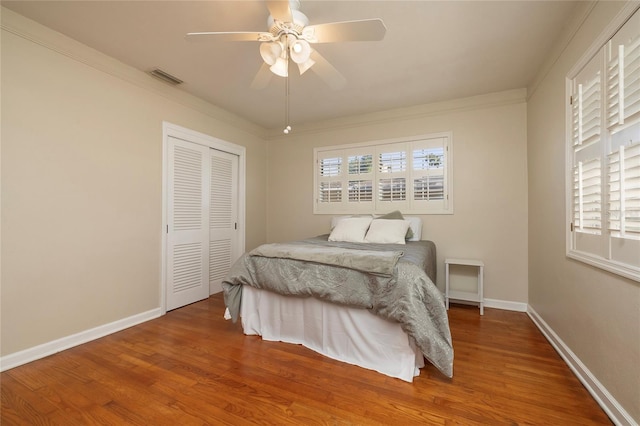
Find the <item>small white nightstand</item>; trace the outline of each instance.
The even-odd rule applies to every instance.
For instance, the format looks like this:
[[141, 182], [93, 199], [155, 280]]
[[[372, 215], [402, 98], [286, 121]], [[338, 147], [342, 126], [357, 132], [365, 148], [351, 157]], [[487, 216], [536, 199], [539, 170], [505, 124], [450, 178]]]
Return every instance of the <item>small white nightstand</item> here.
[[[480, 315], [484, 315], [483, 286], [483, 281], [484, 263], [478, 260], [464, 259], [459, 259], [447, 258], [445, 261], [445, 283], [446, 281], [445, 295], [446, 309], [449, 310], [449, 300], [451, 299], [475, 302], [479, 303]], [[473, 266], [478, 268], [478, 279], [477, 292], [473, 293], [464, 291], [460, 291], [450, 290], [450, 265], [454, 265]]]

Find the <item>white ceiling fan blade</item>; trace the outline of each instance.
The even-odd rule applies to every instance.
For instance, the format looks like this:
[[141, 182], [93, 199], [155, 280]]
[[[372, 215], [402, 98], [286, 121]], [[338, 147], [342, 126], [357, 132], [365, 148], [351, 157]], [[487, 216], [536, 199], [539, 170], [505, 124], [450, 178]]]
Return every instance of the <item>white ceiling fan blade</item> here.
[[381, 19], [372, 19], [338, 22], [328, 23], [308, 26], [303, 29], [303, 35], [306, 40], [312, 43], [322, 43], [352, 41], [378, 41], [384, 38], [386, 31], [386, 27]]
[[292, 22], [293, 20], [291, 11], [288, 0], [283, 1], [273, 0], [267, 0], [266, 4], [271, 16], [274, 20], [278, 20], [284, 22]]
[[221, 41], [267, 41], [273, 38], [270, 33], [258, 32], [193, 32], [186, 35], [187, 40], [191, 41], [194, 40], [211, 40], [211, 38]]
[[255, 77], [250, 87], [255, 90], [259, 90], [263, 89], [267, 86], [271, 79], [272, 74], [269, 64], [263, 63], [261, 67]]
[[334, 90], [342, 89], [346, 84], [346, 78], [338, 71], [322, 56], [318, 52], [314, 50], [311, 55], [311, 59], [316, 63], [309, 69], [314, 72]]

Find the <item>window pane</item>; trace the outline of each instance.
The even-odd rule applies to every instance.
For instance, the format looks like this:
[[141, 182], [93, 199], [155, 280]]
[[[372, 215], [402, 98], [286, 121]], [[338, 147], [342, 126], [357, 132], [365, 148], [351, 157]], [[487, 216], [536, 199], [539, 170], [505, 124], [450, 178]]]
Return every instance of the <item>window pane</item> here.
[[640, 142], [626, 146], [620, 146], [617, 151], [608, 156], [608, 176], [609, 190], [608, 205], [609, 209], [608, 226], [614, 236], [625, 238], [640, 239]]
[[582, 145], [597, 141], [600, 135], [600, 125], [601, 103], [600, 96], [601, 92], [600, 87], [600, 72], [597, 72], [595, 76], [584, 84], [578, 84], [574, 95], [573, 106], [573, 131], [574, 145]]
[[370, 155], [348, 156], [348, 171], [349, 175], [358, 174], [372, 173], [373, 163], [373, 155], [369, 154]]
[[380, 201], [402, 201], [406, 199], [406, 187], [405, 178], [393, 178], [389, 179], [383, 179], [379, 180], [379, 187], [378, 192]]
[[349, 181], [348, 194], [350, 202], [362, 202], [369, 201], [369, 202], [373, 200], [373, 185], [371, 180], [359, 180], [355, 181]]
[[601, 174], [601, 164], [599, 158], [595, 158], [588, 161], [578, 163], [574, 170], [574, 185], [573, 189], [574, 197], [574, 221], [577, 231], [597, 234], [601, 233]]
[[443, 169], [444, 165], [444, 147], [439, 147], [437, 148], [426, 148], [413, 151], [413, 169], [416, 170]]
[[338, 182], [321, 182], [320, 187], [319, 202], [324, 203], [340, 202], [342, 199], [342, 189], [341, 182], [337, 181]]
[[325, 177], [330, 177], [339, 176], [341, 172], [341, 168], [342, 158], [338, 157], [336, 158], [326, 158], [321, 160], [320, 165], [320, 176]]
[[402, 151], [395, 152], [383, 153], [379, 154], [379, 171], [382, 173], [393, 173], [402, 172], [406, 171], [406, 152]]
[[444, 200], [444, 176], [426, 176], [415, 180], [414, 181], [414, 199], [427, 201], [432, 200]]

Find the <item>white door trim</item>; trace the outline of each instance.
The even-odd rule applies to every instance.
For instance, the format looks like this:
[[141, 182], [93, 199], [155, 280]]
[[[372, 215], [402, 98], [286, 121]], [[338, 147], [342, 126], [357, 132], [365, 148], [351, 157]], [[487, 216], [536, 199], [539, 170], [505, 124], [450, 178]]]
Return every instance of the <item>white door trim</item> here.
[[166, 296], [167, 278], [167, 261], [168, 193], [168, 139], [171, 137], [194, 143], [238, 156], [238, 173], [239, 177], [238, 188], [238, 249], [239, 255], [245, 251], [245, 247], [246, 171], [246, 148], [205, 134], [163, 121], [163, 140], [162, 151], [163, 155], [162, 172], [162, 202], [161, 261], [160, 306], [162, 315], [166, 314], [167, 306]]

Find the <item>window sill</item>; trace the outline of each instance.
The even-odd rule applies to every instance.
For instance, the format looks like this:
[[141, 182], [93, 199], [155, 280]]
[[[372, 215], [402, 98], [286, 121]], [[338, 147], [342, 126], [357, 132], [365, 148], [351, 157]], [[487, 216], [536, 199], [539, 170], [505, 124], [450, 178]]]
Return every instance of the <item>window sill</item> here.
[[567, 253], [567, 257], [593, 266], [640, 283], [640, 268], [635, 268], [606, 259], [586, 253], [573, 250]]

